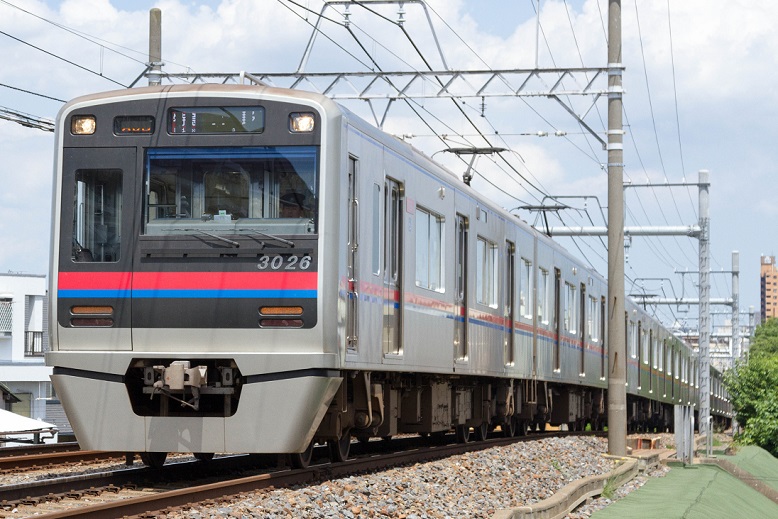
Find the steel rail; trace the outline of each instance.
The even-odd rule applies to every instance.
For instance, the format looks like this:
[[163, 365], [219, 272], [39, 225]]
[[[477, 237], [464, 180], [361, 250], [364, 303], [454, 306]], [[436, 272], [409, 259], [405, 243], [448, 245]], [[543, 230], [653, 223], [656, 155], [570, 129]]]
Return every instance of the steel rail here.
[[77, 451], [55, 452], [50, 452], [37, 454], [19, 455], [13, 455], [0, 457], [0, 472], [6, 472], [12, 470], [36, 468], [43, 468], [63, 464], [90, 461], [98, 461], [116, 458], [125, 458], [125, 453], [118, 452], [96, 451]]
[[0, 447], [0, 459], [11, 456], [17, 456], [58, 452], [70, 452], [80, 450], [79, 444], [76, 442], [65, 442], [61, 443], [56, 443], [38, 444], [22, 446], [6, 447]]

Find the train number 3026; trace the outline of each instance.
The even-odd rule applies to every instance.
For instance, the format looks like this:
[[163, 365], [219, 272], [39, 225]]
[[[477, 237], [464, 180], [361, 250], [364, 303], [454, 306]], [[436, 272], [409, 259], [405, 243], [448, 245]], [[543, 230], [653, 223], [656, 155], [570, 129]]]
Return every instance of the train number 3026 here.
[[307, 255], [303, 256], [289, 255], [291, 256], [272, 255], [274, 256], [261, 256], [257, 264], [257, 270], [308, 270], [311, 265], [311, 257]]

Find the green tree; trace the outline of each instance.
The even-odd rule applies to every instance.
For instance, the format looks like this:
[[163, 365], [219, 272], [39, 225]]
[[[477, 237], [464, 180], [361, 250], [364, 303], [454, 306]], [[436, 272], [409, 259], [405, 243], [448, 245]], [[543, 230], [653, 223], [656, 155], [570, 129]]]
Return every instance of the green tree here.
[[774, 456], [778, 456], [778, 319], [770, 319], [757, 328], [748, 356], [736, 363], [735, 368], [725, 373], [725, 384], [729, 393], [738, 421], [742, 426], [744, 431], [740, 439], [745, 443], [755, 444], [771, 452]]
[[759, 355], [763, 354], [770, 355], [778, 355], [778, 318], [771, 318], [756, 328], [754, 338], [750, 347], [749, 355]]
[[744, 430], [741, 440], [744, 443], [757, 445], [770, 452], [773, 456], [778, 457], [778, 393], [774, 391], [763, 400], [758, 401], [755, 406], [755, 415], [749, 420], [748, 425]]

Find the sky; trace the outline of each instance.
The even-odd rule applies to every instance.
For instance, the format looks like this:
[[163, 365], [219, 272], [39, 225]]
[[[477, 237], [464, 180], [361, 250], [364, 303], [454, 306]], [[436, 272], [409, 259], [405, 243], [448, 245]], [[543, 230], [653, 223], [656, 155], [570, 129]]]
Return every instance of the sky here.
[[[608, 0], [432, 0], [394, 5], [324, 5], [321, 0], [45, 0], [0, 0], [0, 107], [52, 120], [65, 101], [84, 94], [127, 87], [142, 74], [148, 57], [149, 8], [162, 9], [162, 52], [165, 72], [296, 72], [364, 71], [375, 66], [385, 71], [606, 67]], [[778, 39], [772, 23], [778, 18], [778, 2], [771, 0], [622, 0], [625, 181], [634, 184], [692, 183], [689, 187], [625, 188], [625, 226], [694, 226], [698, 220], [698, 170], [710, 171], [712, 298], [731, 298], [731, 252], [740, 252], [740, 310], [760, 307], [759, 256], [776, 254], [778, 239], [776, 189], [778, 90], [773, 87], [778, 69]], [[472, 186], [531, 224], [543, 225], [537, 213], [517, 207], [566, 204], [567, 209], [548, 213], [549, 226], [604, 226], [607, 212], [607, 156], [600, 143], [557, 102], [544, 96], [515, 97], [424, 99], [392, 104], [383, 129], [401, 137], [459, 174], [468, 166], [444, 148], [494, 146], [508, 149], [499, 156], [482, 156], [475, 162]], [[54, 135], [0, 118], [0, 272], [44, 273], [48, 270]], [[633, 237], [626, 252], [626, 292], [697, 298], [698, 241], [687, 237]], [[607, 123], [607, 99], [568, 95], [562, 99], [604, 140]], [[572, 253], [603, 273], [607, 272], [606, 238], [558, 238]], [[697, 307], [672, 305], [651, 308], [665, 323], [696, 328]], [[374, 121], [364, 100], [342, 103], [368, 121]], [[725, 323], [730, 307], [712, 306], [714, 327]], [[301, 60], [319, 15], [324, 15], [307, 61]], [[581, 78], [565, 82], [567, 90], [581, 90]]]

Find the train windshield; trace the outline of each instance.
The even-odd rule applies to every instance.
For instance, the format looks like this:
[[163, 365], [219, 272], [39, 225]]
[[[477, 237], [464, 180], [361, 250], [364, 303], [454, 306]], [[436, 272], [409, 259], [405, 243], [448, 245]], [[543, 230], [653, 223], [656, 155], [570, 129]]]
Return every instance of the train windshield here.
[[315, 232], [317, 211], [318, 161], [318, 149], [314, 146], [279, 146], [243, 148], [149, 148], [146, 155], [143, 235], [179, 235], [200, 233], [235, 234], [270, 233], [275, 234], [306, 234]]

